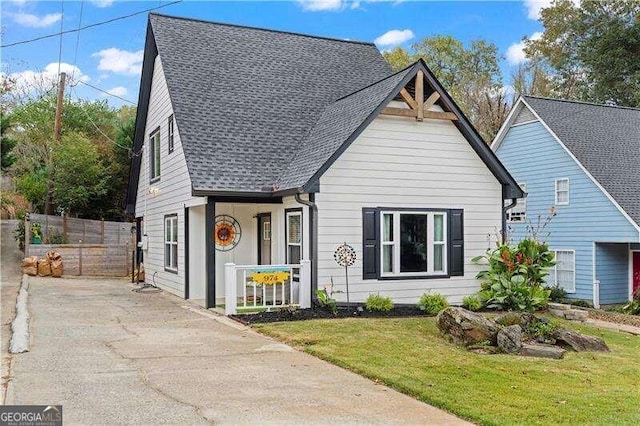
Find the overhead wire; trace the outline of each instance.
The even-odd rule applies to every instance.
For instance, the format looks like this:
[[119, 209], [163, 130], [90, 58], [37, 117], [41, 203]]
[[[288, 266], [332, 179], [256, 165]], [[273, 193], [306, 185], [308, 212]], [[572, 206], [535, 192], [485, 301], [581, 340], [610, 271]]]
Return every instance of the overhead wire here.
[[[72, 73], [72, 74], [70, 79], [73, 83], [75, 74], [77, 62], [77, 56], [78, 52], [80, 35], [80, 31], [77, 32], [77, 34], [74, 55]], [[81, 27], [83, 12], [84, 0], [82, 0], [80, 6], [78, 29]]]
[[82, 84], [108, 95], [133, 105], [136, 105], [136, 103], [132, 101], [122, 97], [109, 92], [109, 91], [100, 88], [81, 80], [78, 80], [73, 86], [75, 87], [78, 83]]
[[50, 38], [59, 36], [70, 33], [73, 33], [87, 29], [92, 28], [135, 16], [155, 10], [163, 8], [183, 2], [185, 0], [178, 0], [163, 5], [135, 12], [130, 14], [91, 24], [76, 29], [62, 30], [58, 33], [54, 33], [38, 37], [0, 45], [0, 48], [4, 48], [11, 47]]

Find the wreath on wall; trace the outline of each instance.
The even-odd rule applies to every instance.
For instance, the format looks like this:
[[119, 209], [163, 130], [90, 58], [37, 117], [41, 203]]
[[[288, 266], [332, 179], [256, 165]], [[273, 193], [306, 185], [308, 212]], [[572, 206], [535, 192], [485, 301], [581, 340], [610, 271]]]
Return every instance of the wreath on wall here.
[[236, 247], [240, 240], [241, 236], [241, 229], [240, 225], [236, 219], [227, 215], [219, 215], [215, 217], [214, 237], [216, 250], [221, 251], [229, 251]]

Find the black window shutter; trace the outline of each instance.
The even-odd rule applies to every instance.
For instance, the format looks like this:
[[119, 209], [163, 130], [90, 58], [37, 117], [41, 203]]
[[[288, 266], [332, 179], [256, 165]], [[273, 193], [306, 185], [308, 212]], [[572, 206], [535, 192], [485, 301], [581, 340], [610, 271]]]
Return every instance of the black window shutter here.
[[377, 222], [378, 220], [375, 208], [363, 208], [362, 212], [363, 254], [363, 279], [376, 279], [378, 276], [377, 271], [378, 267], [377, 256], [377, 228], [378, 230]]
[[448, 243], [449, 249], [449, 276], [460, 276], [464, 275], [464, 230], [463, 209], [452, 209], [449, 213], [449, 239]]

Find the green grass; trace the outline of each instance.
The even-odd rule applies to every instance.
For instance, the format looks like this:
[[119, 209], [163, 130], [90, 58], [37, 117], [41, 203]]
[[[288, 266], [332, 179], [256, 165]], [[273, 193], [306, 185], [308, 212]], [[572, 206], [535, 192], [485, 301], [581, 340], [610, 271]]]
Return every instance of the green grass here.
[[588, 327], [570, 326], [588, 334], [604, 337], [612, 353], [580, 353], [568, 352], [561, 361], [505, 355], [477, 355], [447, 343], [439, 335], [434, 318], [411, 318], [407, 319], [357, 319], [323, 320], [258, 324], [253, 327], [261, 332], [301, 348], [306, 352], [385, 384], [425, 402], [444, 409], [461, 417], [483, 424], [600, 424], [605, 425], [640, 424], [640, 337]]

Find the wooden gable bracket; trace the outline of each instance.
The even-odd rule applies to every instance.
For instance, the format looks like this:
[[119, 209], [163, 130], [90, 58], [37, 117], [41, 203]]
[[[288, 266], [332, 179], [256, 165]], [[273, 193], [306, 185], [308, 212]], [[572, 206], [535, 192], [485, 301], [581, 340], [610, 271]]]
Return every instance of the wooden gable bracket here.
[[424, 118], [430, 119], [457, 120], [457, 116], [454, 113], [448, 112], [428, 111], [440, 98], [440, 94], [435, 91], [424, 101], [424, 74], [422, 70], [418, 70], [415, 81], [415, 100], [405, 88], [402, 88], [399, 94], [410, 108], [404, 108], [388, 107], [384, 108], [381, 114], [386, 115], [409, 117], [414, 117], [418, 121], [423, 121]]

